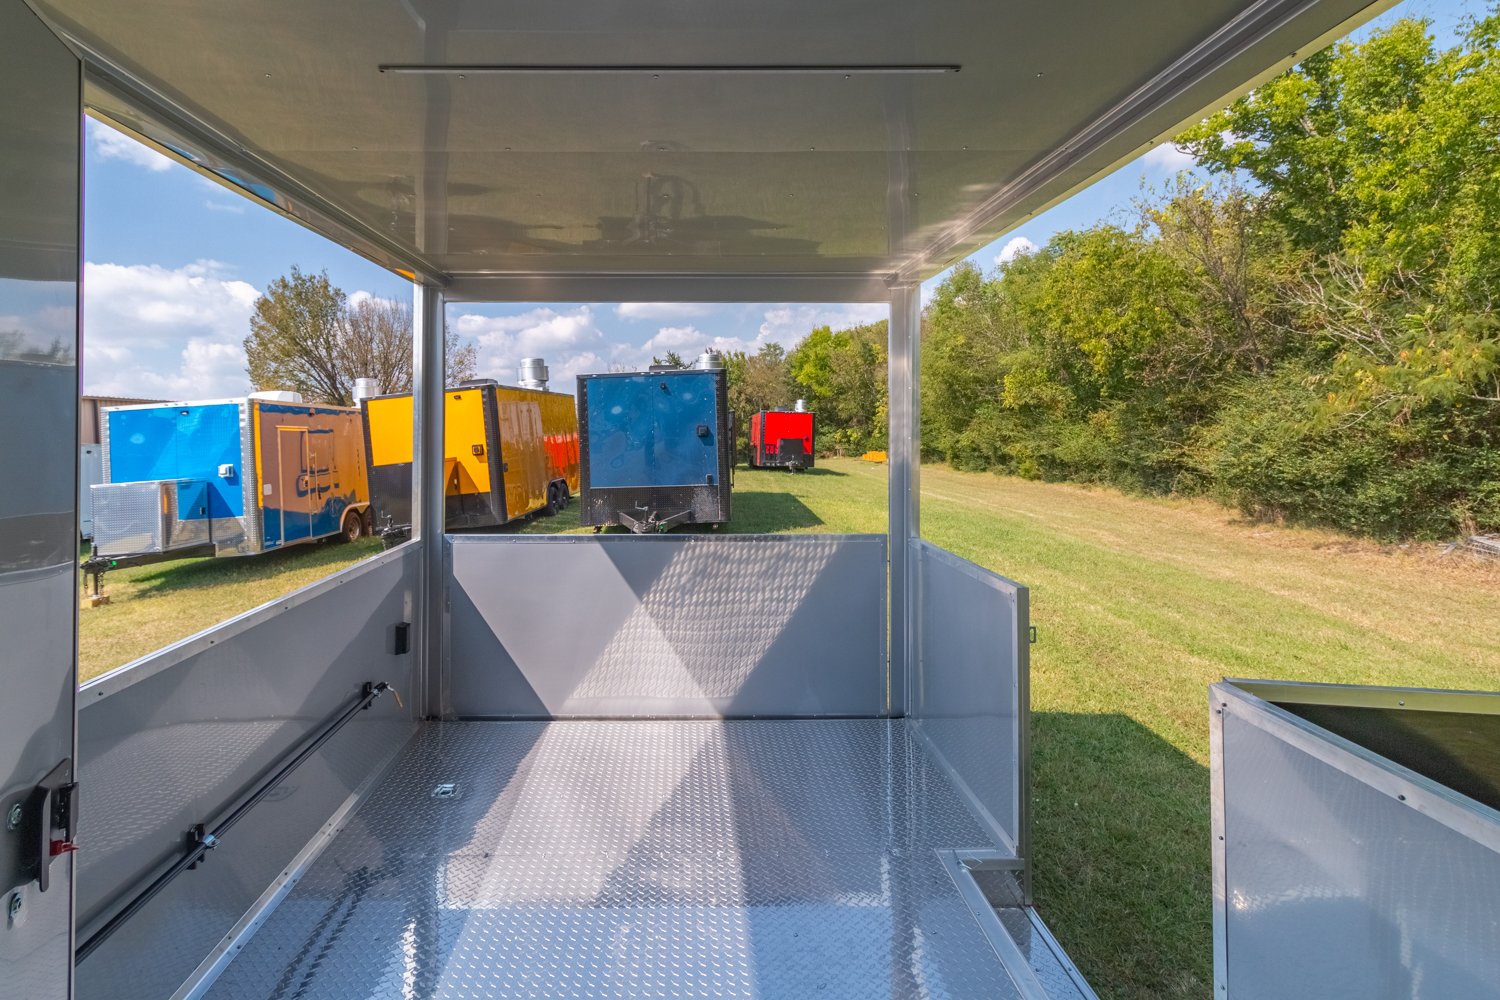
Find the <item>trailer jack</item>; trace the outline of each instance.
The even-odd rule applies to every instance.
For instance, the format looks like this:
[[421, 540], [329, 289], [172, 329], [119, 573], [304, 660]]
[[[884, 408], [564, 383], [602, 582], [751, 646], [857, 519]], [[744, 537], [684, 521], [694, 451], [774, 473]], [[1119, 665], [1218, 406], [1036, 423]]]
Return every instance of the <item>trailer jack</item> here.
[[683, 510], [663, 518], [658, 518], [656, 511], [647, 512], [644, 518], [637, 519], [623, 511], [618, 512], [618, 517], [621, 523], [637, 534], [666, 533], [679, 524], [686, 523], [691, 520], [693, 512], [689, 510]]

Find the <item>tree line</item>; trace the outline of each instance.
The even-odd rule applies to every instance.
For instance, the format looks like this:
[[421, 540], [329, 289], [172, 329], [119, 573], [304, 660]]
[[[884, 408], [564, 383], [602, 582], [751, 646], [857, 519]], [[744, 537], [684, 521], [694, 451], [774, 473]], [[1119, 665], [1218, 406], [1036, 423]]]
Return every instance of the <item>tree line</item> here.
[[[1469, 23], [1459, 46], [1440, 51], [1423, 20], [1403, 20], [1357, 44], [1344, 42], [1310, 58], [1177, 138], [1210, 180], [1187, 176], [1144, 198], [1129, 217], [1069, 232], [985, 275], [969, 264], [953, 270], [923, 313], [922, 422], [925, 459], [1035, 478], [1109, 484], [1129, 491], [1207, 495], [1256, 515], [1387, 538], [1450, 536], [1459, 531], [1500, 530], [1500, 132], [1500, 15]], [[855, 451], [884, 445], [884, 327], [880, 324], [847, 331], [818, 330], [790, 353], [774, 346], [730, 360], [738, 411], [807, 395], [818, 410], [824, 448]]]

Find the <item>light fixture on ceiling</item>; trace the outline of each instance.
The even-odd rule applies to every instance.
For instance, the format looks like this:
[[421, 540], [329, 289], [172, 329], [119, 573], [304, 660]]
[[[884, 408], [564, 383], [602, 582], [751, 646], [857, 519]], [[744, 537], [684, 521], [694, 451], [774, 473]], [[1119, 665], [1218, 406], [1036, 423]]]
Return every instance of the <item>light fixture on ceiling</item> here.
[[892, 75], [932, 75], [955, 74], [961, 71], [960, 64], [879, 64], [845, 65], [747, 64], [725, 65], [626, 65], [448, 64], [381, 64], [378, 68], [381, 73], [409, 75], [463, 75], [472, 73], [522, 75], [533, 74], [577, 74], [650, 75], [654, 77], [665, 75], [840, 75], [846, 78], [855, 75], [885, 76]]

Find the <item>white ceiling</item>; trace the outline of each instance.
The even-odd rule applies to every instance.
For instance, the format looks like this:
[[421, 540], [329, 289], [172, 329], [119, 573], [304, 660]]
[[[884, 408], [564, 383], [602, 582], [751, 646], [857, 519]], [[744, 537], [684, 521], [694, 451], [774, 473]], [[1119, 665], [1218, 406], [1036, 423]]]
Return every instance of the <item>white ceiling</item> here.
[[[926, 0], [922, 2], [657, 0], [447, 0], [259, 0], [247, 4], [200, 0], [37, 0], [36, 5], [91, 58], [90, 99], [98, 112], [232, 175], [290, 214], [388, 264], [450, 276], [473, 294], [494, 276], [533, 282], [560, 275], [821, 275], [831, 280], [926, 277], [1225, 97], [1318, 39], [1376, 11], [1362, 0], [1050, 0]], [[957, 66], [958, 72], [721, 72], [725, 66]], [[549, 72], [381, 72], [389, 64], [545, 67]], [[690, 66], [706, 70], [580, 72], [575, 67]]]

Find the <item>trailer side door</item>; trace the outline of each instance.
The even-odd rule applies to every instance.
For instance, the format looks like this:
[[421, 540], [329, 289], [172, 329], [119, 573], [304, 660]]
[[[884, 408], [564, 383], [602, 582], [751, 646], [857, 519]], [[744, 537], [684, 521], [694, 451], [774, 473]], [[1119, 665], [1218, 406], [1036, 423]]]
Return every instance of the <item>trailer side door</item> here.
[[81, 67], [77, 58], [21, 0], [0, 0], [0, 285], [0, 381], [0, 535], [0, 679], [0, 879], [0, 994], [30, 1000], [64, 1000], [72, 993], [74, 861], [71, 830], [77, 819], [74, 776], [78, 567], [78, 328], [81, 119]]

